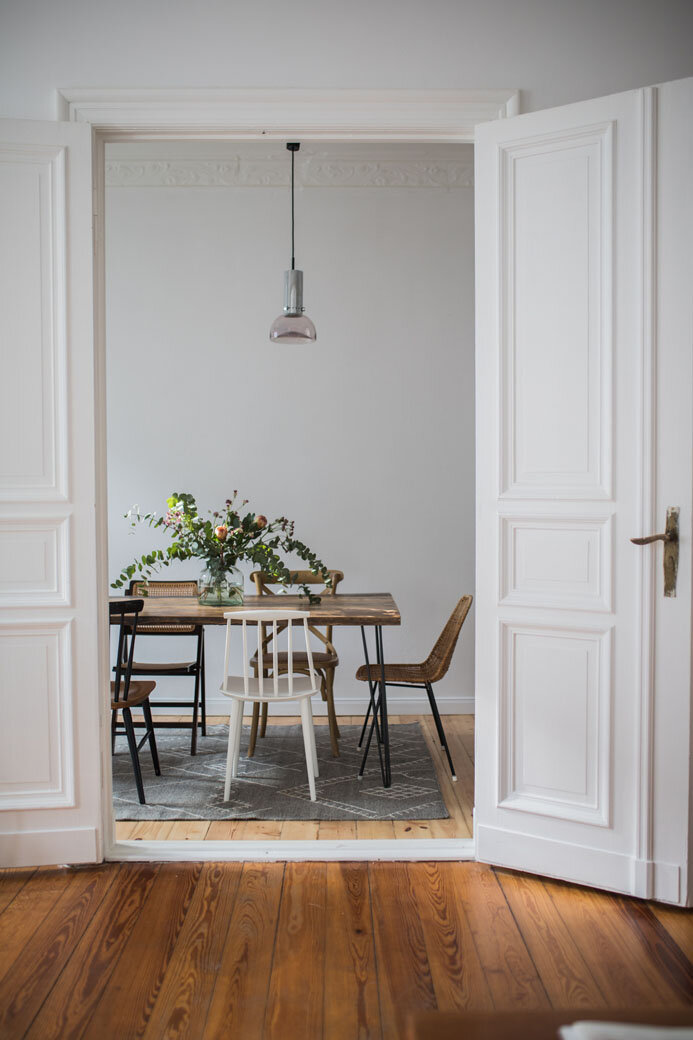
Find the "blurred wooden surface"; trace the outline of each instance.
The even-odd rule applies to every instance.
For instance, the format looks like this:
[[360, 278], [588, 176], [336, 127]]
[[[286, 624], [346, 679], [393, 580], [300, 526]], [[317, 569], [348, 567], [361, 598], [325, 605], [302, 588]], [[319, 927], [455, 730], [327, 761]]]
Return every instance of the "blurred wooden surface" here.
[[[344, 840], [358, 837], [376, 839], [471, 838], [474, 782], [474, 715], [444, 716], [444, 725], [458, 775], [458, 783], [453, 783], [437, 737], [432, 716], [390, 716], [390, 724], [420, 722], [433, 760], [444, 801], [450, 815], [448, 819], [387, 821], [282, 821], [149, 821], [116, 823], [116, 838], [123, 840], [263, 840], [272, 839], [295, 840]], [[300, 717], [286, 716], [269, 719], [269, 727], [300, 723]], [[357, 716], [339, 716], [340, 725], [360, 725], [363, 720]], [[208, 717], [208, 725], [227, 722], [228, 718]], [[327, 717], [315, 717], [315, 726], [327, 724]], [[177, 716], [158, 716], [172, 721]], [[266, 739], [272, 739], [269, 730]]]
[[[0, 1036], [5, 1040], [31, 1036], [37, 1040], [160, 1038], [280, 1038], [284, 1040], [425, 1040], [555, 1037], [555, 1018], [534, 1019], [533, 1032], [506, 1031], [518, 1012], [561, 1010], [561, 1022], [623, 1008], [692, 1008], [693, 966], [685, 955], [693, 937], [693, 913], [488, 868], [476, 863], [358, 863], [122, 863], [95, 867], [0, 871]], [[414, 1028], [415, 1017], [428, 1012], [447, 1012], [448, 1017], [424, 1019]], [[497, 1011], [514, 1012], [512, 1020], [486, 1016]], [[474, 1020], [450, 1016], [478, 1013]]]
[[412, 1022], [407, 1040], [558, 1040], [558, 1029], [579, 1020], [593, 1020], [634, 1023], [672, 1027], [693, 1026], [693, 1010], [649, 1010], [634, 1011], [630, 1008], [618, 1011], [575, 1012], [557, 1011], [471, 1014], [433, 1013], [417, 1016]]

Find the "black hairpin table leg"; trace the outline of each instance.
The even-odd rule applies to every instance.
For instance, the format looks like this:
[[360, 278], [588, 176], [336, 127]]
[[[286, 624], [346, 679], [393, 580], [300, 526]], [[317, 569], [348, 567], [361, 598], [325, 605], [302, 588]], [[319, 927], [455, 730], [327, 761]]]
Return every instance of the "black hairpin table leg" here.
[[[358, 777], [362, 777], [369, 751], [374, 729], [377, 733], [377, 744], [380, 762], [383, 785], [387, 788], [391, 786], [391, 775], [389, 733], [382, 636], [382, 626], [375, 626], [376, 658], [376, 674], [380, 672], [380, 679], [376, 679], [373, 683], [369, 682], [370, 701], [369, 706], [369, 714], [372, 710], [372, 719], [367, 741]], [[370, 668], [364, 633], [364, 648], [366, 659], [366, 666], [370, 677]], [[374, 693], [376, 686], [378, 690], [377, 699]], [[364, 732], [368, 719], [368, 715], [364, 724]]]

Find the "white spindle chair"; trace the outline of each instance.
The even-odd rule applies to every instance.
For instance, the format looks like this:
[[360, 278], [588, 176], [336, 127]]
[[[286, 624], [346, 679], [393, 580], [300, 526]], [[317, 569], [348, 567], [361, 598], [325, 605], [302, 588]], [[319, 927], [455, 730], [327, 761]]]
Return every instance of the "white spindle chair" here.
[[[223, 680], [220, 691], [233, 700], [229, 723], [229, 736], [224, 793], [224, 800], [229, 801], [231, 781], [237, 774], [245, 702], [260, 703], [295, 701], [299, 701], [311, 800], [316, 801], [315, 778], [319, 775], [310, 697], [319, 692], [319, 681], [314, 670], [308, 626], [309, 612], [283, 609], [235, 610], [224, 613], [227, 623]], [[293, 621], [302, 621], [309, 675], [293, 675]], [[243, 676], [229, 676], [229, 662], [233, 621], [242, 623]], [[287, 649], [286, 673], [279, 676], [277, 664], [279, 624], [286, 623]], [[257, 677], [251, 676], [248, 648], [248, 625], [255, 625], [257, 634]], [[272, 644], [263, 650], [263, 625], [272, 629]], [[270, 657], [273, 676], [263, 678], [263, 669], [270, 666]], [[268, 659], [265, 667], [263, 657]]]

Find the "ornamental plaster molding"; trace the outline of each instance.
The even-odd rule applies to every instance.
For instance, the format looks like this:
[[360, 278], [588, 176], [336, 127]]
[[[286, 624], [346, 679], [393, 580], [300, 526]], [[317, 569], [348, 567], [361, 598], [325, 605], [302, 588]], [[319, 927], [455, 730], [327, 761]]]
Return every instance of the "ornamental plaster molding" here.
[[[106, 161], [106, 183], [108, 187], [173, 187], [177, 188], [238, 187], [289, 187], [289, 172], [283, 156], [273, 157], [247, 159], [239, 156], [226, 159], [115, 159]], [[343, 187], [374, 188], [399, 187], [419, 189], [461, 189], [473, 187], [473, 164], [470, 160], [442, 159], [428, 161], [408, 158], [357, 159], [332, 158], [325, 155], [313, 155], [296, 163], [297, 187]]]

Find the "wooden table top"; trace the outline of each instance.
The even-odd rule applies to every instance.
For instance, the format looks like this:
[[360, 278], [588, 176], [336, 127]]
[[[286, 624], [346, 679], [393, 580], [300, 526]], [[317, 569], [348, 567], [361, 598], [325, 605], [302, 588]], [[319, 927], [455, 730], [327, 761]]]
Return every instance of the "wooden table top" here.
[[[267, 609], [274, 605], [283, 609], [310, 610], [310, 621], [317, 625], [350, 626], [392, 626], [401, 624], [400, 612], [391, 594], [387, 593], [338, 594], [323, 595], [320, 604], [310, 606], [306, 597], [297, 595], [262, 596], [254, 594], [245, 596], [243, 606], [237, 608], [200, 605], [195, 597], [144, 597], [144, 608], [140, 616], [140, 622], [150, 624], [165, 624], [176, 623], [214, 625], [226, 624], [224, 613], [232, 610]], [[111, 597], [111, 601], [119, 601], [125, 597]], [[117, 623], [119, 619], [115, 616], [111, 621]]]

